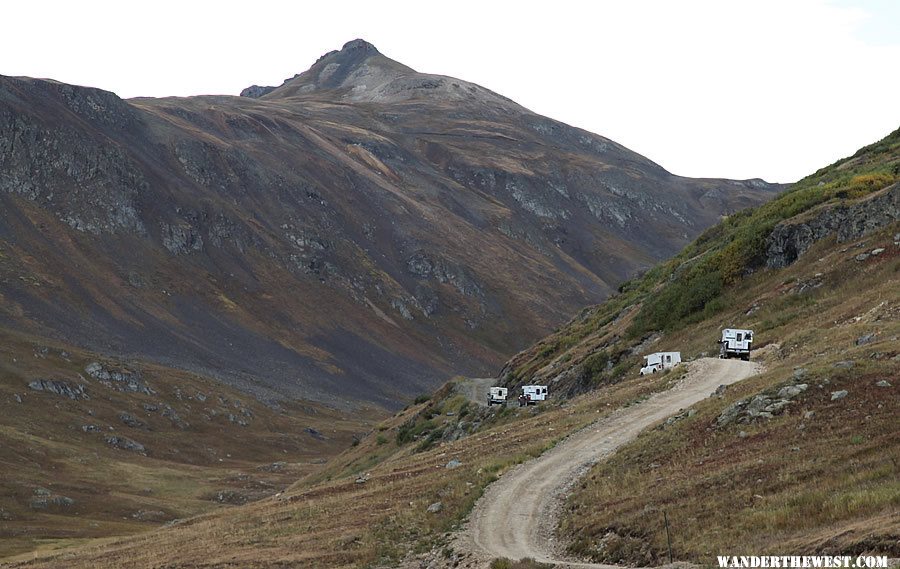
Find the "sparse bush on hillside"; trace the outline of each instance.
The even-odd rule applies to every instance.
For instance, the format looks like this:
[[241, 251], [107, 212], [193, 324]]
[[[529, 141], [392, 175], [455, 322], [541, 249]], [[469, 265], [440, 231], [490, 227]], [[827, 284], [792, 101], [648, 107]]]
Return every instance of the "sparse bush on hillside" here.
[[601, 374], [607, 370], [607, 366], [610, 360], [609, 354], [604, 350], [600, 350], [587, 357], [582, 365], [585, 374], [592, 379], [598, 378]]
[[429, 432], [435, 428], [434, 422], [429, 419], [418, 423], [415, 416], [409, 421], [408, 421], [399, 427], [396, 437], [396, 444], [401, 445], [411, 442], [419, 435]]
[[559, 346], [557, 342], [553, 342], [547, 344], [542, 347], [539, 353], [541, 357], [545, 357], [549, 356], [553, 354], [558, 350]]
[[847, 198], [854, 198], [861, 197], [867, 194], [880, 189], [886, 187], [896, 181], [896, 177], [893, 173], [877, 172], [879, 173], [859, 175], [854, 177], [850, 180], [846, 191], [838, 192], [838, 197]]

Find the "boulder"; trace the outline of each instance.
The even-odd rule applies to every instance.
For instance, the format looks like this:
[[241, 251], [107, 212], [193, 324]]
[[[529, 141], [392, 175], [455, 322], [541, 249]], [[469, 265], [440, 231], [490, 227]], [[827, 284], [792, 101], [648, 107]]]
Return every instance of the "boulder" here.
[[107, 435], [105, 438], [106, 443], [110, 446], [124, 450], [145, 454], [146, 448], [140, 443], [129, 438], [113, 435]]
[[778, 393], [778, 397], [785, 399], [791, 399], [804, 391], [808, 388], [808, 384], [796, 384], [786, 386], [780, 389]]
[[56, 495], [44, 495], [42, 494], [34, 496], [30, 501], [28, 506], [32, 509], [41, 509], [58, 508], [63, 509], [71, 507], [75, 504], [75, 500], [66, 496]]
[[430, 504], [427, 508], [427, 512], [432, 513], [438, 513], [443, 510], [443, 506], [442, 502], [437, 502]]
[[132, 518], [139, 521], [154, 522], [164, 522], [171, 518], [165, 512], [158, 510], [138, 510], [131, 515]]
[[856, 341], [856, 346], [868, 344], [875, 340], [875, 334], [868, 334], [858, 337]]
[[75, 500], [71, 498], [64, 496], [53, 496], [49, 498], [50, 505], [60, 507], [66, 508], [75, 505]]
[[306, 427], [304, 430], [307, 434], [318, 440], [326, 440], [326, 437], [322, 433], [315, 429], [311, 427]]
[[41, 379], [28, 382], [28, 387], [33, 390], [51, 393], [72, 399], [73, 400], [90, 399], [85, 390], [85, 386], [80, 384], [72, 384], [68, 382], [60, 380], [50, 380]]
[[832, 401], [839, 400], [844, 398], [848, 395], [848, 391], [846, 390], [840, 390], [831, 393], [831, 399]]
[[452, 459], [446, 464], [445, 468], [448, 469], [455, 469], [461, 466], [462, 465], [461, 461], [460, 461], [456, 459]]
[[881, 387], [885, 388], [887, 387], [891, 387], [891, 383], [890, 383], [886, 380], [881, 380], [875, 383], [876, 387]]
[[739, 400], [727, 407], [716, 419], [715, 426], [718, 428], [724, 427], [736, 421], [739, 416], [747, 404], [747, 400]]
[[134, 428], [138, 428], [142, 429], [146, 427], [146, 423], [135, 417], [129, 413], [125, 412], [120, 412], [118, 418], [127, 426]]

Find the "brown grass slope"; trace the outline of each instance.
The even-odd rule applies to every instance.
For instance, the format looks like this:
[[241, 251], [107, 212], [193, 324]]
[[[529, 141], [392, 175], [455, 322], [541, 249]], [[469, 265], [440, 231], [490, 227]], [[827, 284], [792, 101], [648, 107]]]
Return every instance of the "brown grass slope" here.
[[764, 201], [782, 188], [759, 181], [697, 180], [678, 177], [614, 142], [531, 113], [503, 97], [462, 81], [415, 73], [362, 42], [352, 42], [342, 50], [327, 55], [304, 74], [261, 98], [218, 96], [122, 100], [108, 92], [35, 79], [0, 77], [0, 326], [46, 336], [110, 355], [139, 357], [212, 376], [266, 399], [297, 397], [341, 405], [363, 400], [389, 405], [435, 387], [454, 373], [484, 374], [582, 306], [603, 299], [621, 281], [671, 255], [722, 215]]
[[[801, 261], [776, 275], [757, 275], [744, 280], [740, 289], [727, 297], [733, 307], [716, 318], [665, 336], [653, 349], [679, 349], [689, 357], [712, 350], [718, 329], [724, 324], [754, 328], [767, 373], [728, 389], [722, 398], [712, 398], [695, 407], [691, 416], [647, 433], [591, 472], [568, 501], [566, 518], [559, 531], [576, 555], [610, 563], [661, 564], [668, 556], [662, 512], [668, 514], [675, 558], [712, 564], [716, 554], [900, 554], [900, 431], [897, 426], [900, 392], [900, 244], [894, 242], [896, 226], [844, 247], [825, 242], [809, 251]], [[775, 417], [751, 419], [718, 427], [717, 420], [729, 405], [763, 394], [773, 396], [783, 387], [798, 384], [809, 386]], [[859, 252], [884, 247], [886, 252], [870, 261], [856, 261]], [[798, 293], [812, 281], [815, 288]], [[873, 338], [858, 346], [860, 338]], [[833, 399], [844, 390], [845, 398]]]
[[[466, 398], [453, 394], [453, 384], [448, 384], [434, 401], [415, 405], [380, 425], [371, 435], [318, 472], [300, 481], [280, 496], [198, 517], [133, 538], [113, 541], [107, 540], [37, 557], [8, 560], [8, 567], [297, 567], [335, 567], [394, 566], [403, 559], [424, 554], [455, 559], [456, 553], [444, 548], [447, 532], [456, 527], [478, 498], [484, 486], [516, 464], [547, 449], [567, 433], [663, 387], [670, 378], [655, 378], [623, 385], [583, 397], [568, 406], [542, 409], [491, 411], [466, 404]], [[422, 422], [427, 417], [432, 430], [453, 433], [461, 422], [480, 421], [486, 426], [461, 440], [436, 440], [426, 447], [430, 430], [400, 445], [406, 425]], [[441, 511], [431, 514], [426, 508], [440, 501]], [[457, 468], [446, 467], [454, 459], [461, 463]]]
[[[669, 516], [676, 558], [710, 564], [721, 553], [900, 553], [900, 487], [897, 483], [900, 439], [896, 418], [900, 402], [900, 190], [900, 130], [804, 180], [768, 204], [717, 225], [671, 261], [620, 288], [620, 294], [603, 305], [586, 310], [558, 332], [512, 360], [504, 372], [506, 383], [547, 382], [563, 391], [576, 392], [620, 381], [636, 372], [641, 355], [659, 350], [679, 350], [687, 357], [714, 353], [721, 327], [753, 328], [768, 372], [696, 407], [691, 415], [647, 433], [591, 472], [569, 501], [559, 537], [570, 544], [570, 553], [604, 563], [659, 564], [667, 558], [663, 512]], [[737, 421], [722, 425], [719, 419], [731, 404], [752, 404], [753, 397], [768, 396], [773, 402], [782, 388], [801, 383], [807, 388], [771, 417], [739, 415]]]
[[[353, 436], [371, 430], [370, 421], [383, 412], [361, 409], [352, 417], [320, 405], [286, 403], [278, 408], [268, 407], [209, 378], [148, 363], [115, 361], [72, 347], [20, 334], [2, 333], [0, 341], [0, 558], [73, 545], [84, 540], [143, 532], [165, 523], [219, 508], [256, 500], [282, 490], [302, 476], [322, 468], [324, 461], [349, 446]], [[68, 395], [29, 388], [30, 382], [57, 382], [73, 389]], [[85, 368], [96, 362], [105, 370], [128, 374], [127, 380], [91, 376]]]

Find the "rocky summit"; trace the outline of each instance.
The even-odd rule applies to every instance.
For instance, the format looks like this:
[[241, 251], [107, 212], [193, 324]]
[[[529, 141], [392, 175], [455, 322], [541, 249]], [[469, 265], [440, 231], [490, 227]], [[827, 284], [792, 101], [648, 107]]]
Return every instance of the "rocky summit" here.
[[277, 87], [250, 86], [241, 95], [125, 100], [103, 90], [29, 78], [0, 77], [0, 327], [35, 337], [47, 337], [108, 355], [155, 362], [207, 375], [266, 399], [298, 398], [337, 403], [368, 401], [390, 406], [436, 385], [452, 373], [484, 374], [583, 306], [603, 300], [624, 280], [670, 256], [725, 215], [769, 199], [782, 187], [757, 180], [690, 179], [678, 176], [613, 141], [536, 114], [483, 87], [449, 77], [419, 73], [382, 55], [372, 44], [356, 39]]

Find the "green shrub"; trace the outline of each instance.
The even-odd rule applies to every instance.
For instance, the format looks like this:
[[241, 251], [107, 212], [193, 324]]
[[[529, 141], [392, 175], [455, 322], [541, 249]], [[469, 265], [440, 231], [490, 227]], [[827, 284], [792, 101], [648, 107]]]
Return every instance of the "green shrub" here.
[[893, 174], [885, 172], [876, 172], [878, 173], [856, 175], [847, 183], [846, 196], [840, 196], [838, 197], [856, 198], [864, 196], [868, 194], [886, 187], [897, 180]]
[[608, 353], [604, 350], [600, 350], [587, 357], [582, 364], [583, 371], [592, 381], [596, 381], [607, 369], [610, 358]]
[[418, 422], [413, 418], [399, 427], [396, 437], [396, 441], [398, 445], [402, 445], [412, 441], [418, 436], [434, 429], [436, 425], [433, 421], [429, 420]]

